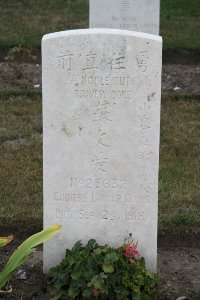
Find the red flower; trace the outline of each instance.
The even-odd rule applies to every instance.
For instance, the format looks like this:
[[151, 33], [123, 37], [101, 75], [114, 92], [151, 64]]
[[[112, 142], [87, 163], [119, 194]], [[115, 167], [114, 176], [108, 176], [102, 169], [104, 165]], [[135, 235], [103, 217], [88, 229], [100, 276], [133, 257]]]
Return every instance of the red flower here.
[[133, 245], [128, 245], [126, 249], [124, 251], [126, 257], [131, 258], [136, 256], [140, 256], [140, 254], [137, 248], [137, 244]]

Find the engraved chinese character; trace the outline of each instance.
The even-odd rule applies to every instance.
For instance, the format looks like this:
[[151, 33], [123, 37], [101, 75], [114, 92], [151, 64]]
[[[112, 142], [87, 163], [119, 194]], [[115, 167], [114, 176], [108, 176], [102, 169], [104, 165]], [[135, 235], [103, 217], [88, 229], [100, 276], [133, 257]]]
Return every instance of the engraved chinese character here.
[[107, 133], [103, 131], [100, 129], [99, 128], [97, 135], [97, 142], [96, 146], [101, 145], [108, 148], [111, 147], [107, 144], [109, 143], [104, 139], [106, 139]]
[[141, 116], [140, 121], [141, 127], [142, 129], [146, 129], [151, 128], [151, 115], [150, 117], [149, 113], [146, 112]]
[[148, 197], [151, 191], [151, 186], [144, 182], [144, 184], [143, 182], [140, 186], [141, 192], [147, 196]]
[[117, 56], [117, 54], [113, 54], [112, 56], [106, 58], [105, 60], [105, 64], [108, 65], [111, 70], [113, 70], [126, 69], [125, 62], [125, 56], [123, 54], [119, 53]]
[[143, 146], [148, 145], [150, 144], [150, 140], [148, 135], [147, 135], [146, 131], [142, 130], [139, 137], [139, 144], [141, 145], [145, 145]]
[[149, 177], [150, 176], [149, 173], [148, 174], [146, 170], [138, 170], [136, 176], [137, 179], [142, 181], [146, 181]]
[[140, 110], [143, 112], [140, 118], [141, 127], [142, 129], [146, 129], [151, 128], [151, 121], [150, 108], [151, 108], [149, 104], [145, 103], [144, 102], [142, 106], [140, 106]]
[[[143, 111], [149, 111], [151, 107], [149, 104], [145, 103], [144, 103], [140, 106], [140, 110]], [[149, 97], [150, 97], [152, 96], [148, 96], [148, 100], [149, 102]]]
[[55, 59], [57, 59], [57, 63], [59, 68], [68, 70], [70, 71], [72, 67], [72, 60], [73, 54], [68, 54], [66, 55], [60, 56]]
[[101, 152], [97, 154], [96, 153], [93, 160], [92, 161], [94, 165], [95, 169], [97, 169], [102, 172], [105, 173], [107, 172], [107, 165], [108, 159], [103, 152]]
[[141, 151], [138, 156], [139, 160], [142, 162], [149, 161], [152, 157], [153, 151], [147, 151], [143, 150], [145, 151]]
[[85, 66], [81, 69], [84, 70], [91, 70], [98, 69], [97, 60], [97, 55], [93, 53], [91, 53], [87, 55], [86, 56]]
[[147, 68], [147, 64], [149, 59], [148, 55], [148, 51], [141, 51], [139, 57], [137, 57], [137, 59], [138, 69], [142, 72], [146, 72]]
[[100, 122], [113, 121], [110, 119], [110, 115], [112, 113], [109, 111], [107, 107], [109, 103], [107, 101], [103, 101], [103, 102], [99, 100], [96, 107], [96, 111], [94, 113], [94, 117], [95, 115], [94, 121], [102, 121]]

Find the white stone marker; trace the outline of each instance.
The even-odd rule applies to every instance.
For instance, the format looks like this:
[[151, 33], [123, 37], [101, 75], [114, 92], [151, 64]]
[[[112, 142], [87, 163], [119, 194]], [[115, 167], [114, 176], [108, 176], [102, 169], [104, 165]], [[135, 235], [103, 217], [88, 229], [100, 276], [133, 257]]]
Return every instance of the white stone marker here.
[[160, 4], [160, 0], [90, 0], [90, 28], [112, 28], [130, 30], [148, 33], [159, 35]]
[[76, 242], [81, 239], [84, 243], [94, 237], [102, 246], [106, 243], [114, 246], [118, 246], [124, 243], [124, 237], [131, 233], [139, 243], [139, 248], [147, 263], [148, 268], [155, 270], [157, 257], [157, 215], [158, 193], [159, 137], [160, 111], [161, 69], [161, 57], [162, 41], [161, 37], [136, 32], [107, 29], [88, 29], [61, 32], [45, 35], [42, 42], [43, 80], [43, 111], [44, 133], [44, 227], [56, 223], [63, 225], [62, 231], [44, 245], [44, 270], [60, 262], [65, 253], [65, 249], [71, 247]]

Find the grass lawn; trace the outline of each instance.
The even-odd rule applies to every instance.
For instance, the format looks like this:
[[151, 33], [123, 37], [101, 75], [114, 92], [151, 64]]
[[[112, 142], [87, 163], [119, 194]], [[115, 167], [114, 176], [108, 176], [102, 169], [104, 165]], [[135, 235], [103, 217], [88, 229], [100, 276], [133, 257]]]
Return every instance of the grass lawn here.
[[200, 230], [200, 166], [200, 138], [199, 140], [200, 132], [200, 101], [196, 100], [184, 100], [180, 99], [176, 101], [171, 96], [167, 96], [162, 100], [161, 123], [160, 168], [159, 193], [159, 229], [168, 227], [173, 228], [179, 227], [192, 229], [195, 231], [198, 227]]
[[[1, 13], [0, 24], [0, 49], [8, 49], [17, 46], [21, 46], [31, 48], [36, 48], [40, 46], [42, 36], [46, 33], [63, 30], [82, 28], [88, 28], [88, 22], [89, 7], [88, 0], [13, 0], [0, 0], [0, 9]], [[161, 34], [164, 39], [164, 50], [170, 49], [175, 49], [184, 52], [193, 50], [200, 51], [200, 20], [199, 16], [200, 8], [200, 0], [161, 0]]]
[[22, 232], [25, 227], [25, 231], [31, 231], [31, 227], [42, 227], [42, 139], [41, 96], [35, 96], [31, 97], [23, 96], [5, 96], [0, 96], [0, 171], [0, 227], [6, 230], [18, 227]]
[[[32, 228], [39, 229], [42, 225], [42, 144], [41, 95], [11, 95], [7, 94], [0, 94], [0, 167], [1, 171], [0, 178], [0, 226], [3, 230], [7, 228], [30, 231]], [[199, 138], [200, 134], [200, 101], [193, 99], [188, 100], [186, 96], [182, 99], [180, 95], [177, 101], [171, 96], [164, 96], [162, 100], [161, 127], [160, 168], [159, 201], [159, 227], [160, 231], [164, 228], [173, 228], [174, 232], [181, 230], [194, 231], [200, 231], [200, 170], [199, 166], [200, 158], [200, 142]]]
[[160, 34], [162, 35], [164, 43], [164, 50], [167, 49], [186, 50], [184, 51], [191, 50], [200, 49], [200, 1], [198, 0], [161, 0], [161, 30]]

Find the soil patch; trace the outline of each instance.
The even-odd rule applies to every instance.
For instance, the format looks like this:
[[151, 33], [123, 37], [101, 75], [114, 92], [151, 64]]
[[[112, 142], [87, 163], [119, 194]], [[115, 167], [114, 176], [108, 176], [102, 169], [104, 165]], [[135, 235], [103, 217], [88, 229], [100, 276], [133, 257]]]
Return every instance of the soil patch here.
[[[17, 46], [19, 47], [0, 47], [0, 62], [6, 62], [9, 58], [10, 60], [8, 61], [19, 63], [23, 62], [30, 63], [41, 63], [41, 49], [40, 47], [32, 48], [27, 47], [23, 47]], [[200, 64], [200, 49], [176, 49], [170, 48], [168, 49], [163, 49], [163, 63], [166, 64], [181, 64], [183, 65]]]
[[41, 65], [37, 64], [19, 63], [0, 63], [0, 90], [9, 91], [17, 91], [31, 89], [40, 89], [41, 87]]
[[183, 64], [181, 65], [190, 64], [200, 64], [200, 49], [192, 49], [188, 50], [180, 49], [164, 49], [163, 52], [163, 63], [166, 64]]
[[200, 300], [200, 249], [191, 248], [159, 248], [158, 253], [158, 271], [160, 278], [160, 282], [158, 296], [158, 300], [171, 300], [176, 299], [184, 296], [188, 299], [196, 299]]
[[165, 92], [179, 93], [198, 94], [200, 93], [200, 65], [163, 65], [162, 80], [162, 91]]
[[[158, 248], [158, 272], [160, 279], [160, 283], [158, 291], [157, 300], [176, 300], [177, 298], [185, 296], [189, 300], [200, 300], [200, 284], [199, 286], [200, 278], [200, 249], [190, 248]], [[25, 272], [26, 278], [25, 280], [19, 279], [18, 273], [15, 274], [9, 284], [13, 291], [9, 294], [0, 294], [0, 299], [9, 300], [19, 299], [20, 300], [46, 300], [51, 298], [46, 291], [46, 281], [45, 276], [42, 271], [42, 249], [40, 246], [36, 252], [32, 254], [24, 264], [20, 267], [21, 273]], [[1, 263], [5, 263], [15, 248], [19, 245], [20, 241], [16, 240], [5, 248], [1, 248], [0, 259]]]
[[[42, 86], [41, 73], [41, 64], [15, 63], [0, 63], [0, 91], [15, 91], [36, 90], [40, 91]], [[177, 94], [183, 93], [184, 94], [188, 93], [191, 94], [200, 94], [200, 65], [180, 65], [175, 64], [171, 65], [163, 65], [162, 82], [162, 92]]]

